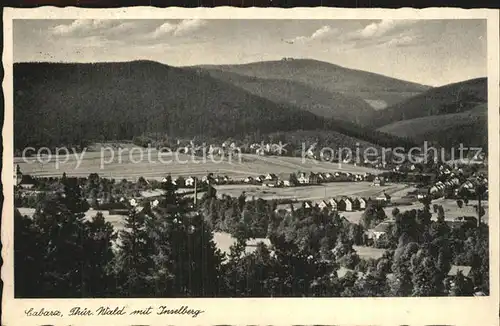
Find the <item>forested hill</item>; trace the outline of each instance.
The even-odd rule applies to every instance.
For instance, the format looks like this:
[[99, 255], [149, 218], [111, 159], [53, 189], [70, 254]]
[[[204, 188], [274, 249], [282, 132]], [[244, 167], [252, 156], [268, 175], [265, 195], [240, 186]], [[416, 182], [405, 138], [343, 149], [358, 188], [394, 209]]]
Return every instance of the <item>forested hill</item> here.
[[74, 145], [96, 140], [131, 139], [136, 136], [151, 132], [162, 132], [174, 137], [190, 136], [223, 137], [243, 137], [249, 134], [265, 134], [278, 131], [313, 130], [336, 131], [354, 139], [358, 138], [383, 145], [389, 143], [401, 143], [399, 139], [381, 133], [365, 130], [354, 125], [320, 117], [291, 105], [278, 103], [259, 97], [228, 83], [189, 69], [173, 67], [150, 61], [135, 61], [119, 63], [71, 64], [51, 63], [19, 63], [14, 65], [14, 111], [15, 145], [17, 149], [29, 146], [51, 146]]
[[261, 78], [242, 75], [217, 69], [211, 69], [207, 68], [202, 70], [210, 74], [211, 76], [230, 83], [258, 96], [266, 98], [275, 102], [289, 103], [302, 109], [323, 117], [333, 118], [354, 123], [361, 125], [368, 125], [371, 119], [374, 109], [366, 102], [362, 98], [351, 96], [337, 92], [328, 91], [311, 86], [302, 82], [284, 79]]
[[230, 65], [207, 65], [198, 67], [212, 71], [216, 70], [234, 73], [241, 75], [266, 79], [278, 79], [302, 83], [319, 90], [344, 94], [351, 97], [357, 97], [370, 103], [380, 102], [391, 105], [428, 90], [429, 86], [419, 84], [393, 78], [365, 71], [348, 68], [322, 61], [307, 59], [286, 58], [278, 61], [269, 61]]
[[423, 117], [450, 114], [462, 113], [473, 109], [479, 105], [487, 102], [487, 78], [478, 78], [434, 88], [416, 96], [376, 113], [373, 119], [373, 125], [378, 128], [395, 122]]

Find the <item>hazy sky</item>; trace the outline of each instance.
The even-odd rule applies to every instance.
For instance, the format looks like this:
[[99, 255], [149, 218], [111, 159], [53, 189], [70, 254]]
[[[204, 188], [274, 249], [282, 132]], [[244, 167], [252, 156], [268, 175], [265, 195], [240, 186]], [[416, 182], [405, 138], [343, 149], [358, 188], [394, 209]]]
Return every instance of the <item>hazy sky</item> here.
[[38, 61], [75, 62], [126, 61], [138, 59], [148, 59], [176, 66], [204, 64], [229, 64], [281, 59], [287, 57], [316, 59], [351, 68], [360, 69], [410, 81], [436, 86], [487, 75], [486, 20], [421, 20], [417, 21], [401, 20], [15, 20], [14, 25], [14, 58], [15, 62]]

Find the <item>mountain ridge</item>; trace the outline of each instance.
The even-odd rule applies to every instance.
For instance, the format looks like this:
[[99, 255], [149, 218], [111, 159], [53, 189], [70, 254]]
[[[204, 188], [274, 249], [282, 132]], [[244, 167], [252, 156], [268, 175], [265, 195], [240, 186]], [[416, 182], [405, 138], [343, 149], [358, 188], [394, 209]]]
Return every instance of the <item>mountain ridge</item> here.
[[320, 116], [352, 122], [361, 125], [367, 125], [373, 110], [373, 108], [361, 98], [353, 97], [336, 92], [330, 92], [312, 87], [304, 83], [288, 80], [252, 77], [231, 72], [215, 69], [201, 69], [213, 77], [230, 83], [258, 96], [263, 97], [276, 102], [288, 103]]
[[310, 59], [291, 59], [275, 60], [232, 65], [204, 65], [190, 66], [205, 69], [216, 69], [253, 77], [268, 79], [284, 79], [303, 83], [318, 89], [346, 94], [350, 96], [361, 98], [370, 103], [383, 101], [387, 105], [392, 105], [431, 88], [430, 86], [402, 80], [363, 70], [347, 68], [342, 66], [322, 61]]
[[376, 112], [373, 117], [373, 127], [378, 128], [400, 121], [423, 117], [443, 114], [464, 112], [469, 110], [480, 104], [487, 102], [487, 77], [482, 77], [449, 84], [434, 88], [380, 111]]
[[347, 123], [321, 117], [291, 105], [277, 103], [250, 93], [240, 88], [207, 75], [187, 69], [165, 65], [154, 61], [137, 60], [128, 62], [110, 63], [14, 63], [14, 114], [15, 148], [23, 148], [30, 146], [56, 146], [81, 143], [83, 141], [98, 140], [128, 139], [148, 133], [156, 132], [167, 134], [171, 137], [201, 135], [205, 137], [235, 137], [301, 130], [335, 131], [352, 138], [347, 141], [354, 143], [358, 138], [372, 143], [401, 142], [398, 138], [369, 130]]

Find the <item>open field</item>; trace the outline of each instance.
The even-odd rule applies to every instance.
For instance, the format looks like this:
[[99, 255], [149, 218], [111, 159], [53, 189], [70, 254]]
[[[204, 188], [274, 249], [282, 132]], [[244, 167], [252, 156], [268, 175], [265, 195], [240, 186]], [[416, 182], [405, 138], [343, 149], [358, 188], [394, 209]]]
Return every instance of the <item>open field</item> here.
[[[236, 243], [236, 239], [229, 234], [224, 232], [214, 232], [214, 240], [218, 248], [224, 253], [229, 254], [230, 252], [230, 246]], [[371, 259], [369, 258], [377, 259], [381, 257], [386, 250], [377, 248], [362, 246], [353, 246], [353, 247], [362, 259]], [[259, 238], [255, 239], [251, 239], [247, 241], [247, 246], [245, 251], [248, 253], [255, 251], [255, 247], [257, 243], [262, 242], [269, 246], [270, 244], [270, 240], [266, 238]]]
[[198, 157], [184, 154], [168, 153], [160, 153], [155, 149], [150, 150], [142, 148], [129, 146], [124, 148], [120, 155], [118, 149], [97, 151], [72, 154], [65, 156], [41, 157], [43, 164], [33, 158], [14, 158], [15, 164], [19, 164], [21, 171], [26, 174], [48, 177], [53, 176], [61, 176], [64, 171], [69, 176], [85, 177], [92, 173], [97, 173], [102, 177], [134, 180], [141, 176], [148, 179], [160, 179], [167, 174], [174, 176], [194, 176], [201, 177], [211, 173], [218, 175], [225, 175], [234, 179], [242, 179], [248, 176], [255, 176], [268, 173], [287, 174], [300, 171], [327, 172], [334, 172], [339, 171], [355, 173], [376, 173], [380, 172], [374, 169], [346, 164], [322, 162], [296, 157], [270, 156], [260, 156], [253, 154], [243, 154], [239, 157], [235, 156], [231, 160], [218, 157]]
[[394, 192], [407, 194], [405, 193], [410, 190], [408, 186], [404, 184], [393, 184], [381, 187], [373, 186], [368, 182], [332, 182], [315, 185], [292, 187], [272, 188], [264, 186], [254, 185], [223, 185], [215, 186], [219, 195], [225, 194], [234, 197], [240, 196], [244, 191], [248, 199], [252, 197], [266, 199], [290, 199], [300, 201], [310, 200], [312, 201], [325, 199], [329, 199], [335, 197], [343, 196], [375, 197], [385, 192], [392, 195]]
[[353, 249], [356, 251], [360, 258], [364, 259], [368, 259], [372, 258], [373, 259], [377, 259], [381, 258], [386, 251], [386, 249], [377, 248], [364, 246], [353, 246]]
[[[108, 210], [98, 211], [93, 209], [89, 209], [85, 214], [85, 219], [91, 220], [95, 216], [100, 212], [108, 223], [109, 221], [117, 231], [123, 229], [125, 224], [125, 217], [127, 216], [121, 215], [110, 215]], [[22, 215], [31, 216], [35, 213], [35, 208], [30, 208], [20, 207], [22, 208], [17, 208]]]

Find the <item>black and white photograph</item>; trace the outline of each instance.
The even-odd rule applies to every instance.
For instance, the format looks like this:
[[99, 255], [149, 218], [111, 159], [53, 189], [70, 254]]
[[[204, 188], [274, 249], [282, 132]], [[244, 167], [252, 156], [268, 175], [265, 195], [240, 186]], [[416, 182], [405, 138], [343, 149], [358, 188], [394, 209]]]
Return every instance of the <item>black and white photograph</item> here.
[[[498, 169], [498, 145], [489, 144], [488, 37], [488, 19], [296, 19], [206, 19], [198, 17], [177, 19], [69, 19], [61, 15], [51, 19], [12, 19], [12, 149], [13, 209], [3, 217], [12, 221], [13, 291], [15, 299], [244, 298], [487, 297], [499, 291], [491, 283], [491, 238], [490, 222], [498, 213], [498, 207], [490, 205], [489, 188], [493, 162]], [[151, 307], [154, 315], [178, 314], [195, 318], [204, 311], [189, 305]], [[60, 314], [72, 316], [121, 314], [120, 307], [102, 307], [93, 311], [78, 307]], [[23, 312], [27, 316], [60, 316], [46, 306]]]

